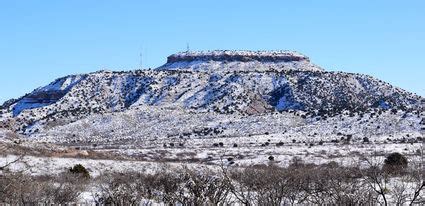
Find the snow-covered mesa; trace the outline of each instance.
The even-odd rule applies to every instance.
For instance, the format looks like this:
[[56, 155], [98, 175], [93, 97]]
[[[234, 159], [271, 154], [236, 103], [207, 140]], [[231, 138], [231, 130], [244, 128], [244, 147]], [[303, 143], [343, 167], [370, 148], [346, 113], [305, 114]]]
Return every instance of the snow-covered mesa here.
[[[61, 78], [18, 99], [9, 101], [0, 108], [0, 126], [27, 135], [33, 135], [45, 139], [56, 139], [65, 142], [81, 139], [85, 142], [91, 138], [104, 143], [108, 137], [99, 134], [111, 133], [122, 139], [145, 137], [177, 136], [202, 129], [222, 129], [226, 136], [248, 135], [252, 132], [259, 133], [263, 131], [253, 131], [243, 128], [267, 128], [271, 131], [281, 133], [286, 130], [297, 131], [310, 126], [321, 125], [316, 131], [321, 131], [325, 128], [335, 127], [331, 131], [335, 133], [341, 132], [340, 124], [346, 122], [344, 133], [367, 135], [377, 128], [387, 128], [385, 134], [396, 133], [399, 128], [409, 128], [407, 132], [419, 133], [421, 118], [420, 114], [423, 110], [424, 98], [367, 75], [339, 72], [328, 72], [313, 64], [307, 56], [291, 51], [219, 51], [195, 52], [191, 51], [174, 54], [168, 57], [167, 63], [157, 69], [114, 72], [110, 71], [101, 71], [88, 74], [72, 75]], [[149, 125], [158, 119], [156, 115], [166, 115], [159, 124], [172, 123], [169, 128], [181, 128], [172, 130], [151, 127], [142, 129], [143, 134], [132, 129], [139, 127], [139, 123]], [[71, 129], [75, 125], [83, 125], [82, 131], [91, 128], [89, 132], [82, 134]], [[186, 122], [195, 122], [190, 128], [181, 121], [176, 121], [182, 116], [187, 116]], [[392, 119], [378, 122], [374, 119], [384, 115]], [[113, 124], [108, 126], [108, 122], [125, 122], [118, 128]], [[388, 124], [384, 122], [402, 122], [402, 124]], [[278, 120], [272, 124], [266, 120]], [[49, 136], [59, 131], [60, 135]], [[344, 116], [350, 117], [349, 124]], [[294, 124], [301, 127], [287, 127]], [[225, 123], [230, 119], [235, 119], [230, 123]], [[112, 121], [99, 121], [107, 118]], [[99, 125], [92, 129], [90, 125]], [[90, 137], [81, 137], [90, 133]], [[369, 118], [362, 122], [364, 116]]]

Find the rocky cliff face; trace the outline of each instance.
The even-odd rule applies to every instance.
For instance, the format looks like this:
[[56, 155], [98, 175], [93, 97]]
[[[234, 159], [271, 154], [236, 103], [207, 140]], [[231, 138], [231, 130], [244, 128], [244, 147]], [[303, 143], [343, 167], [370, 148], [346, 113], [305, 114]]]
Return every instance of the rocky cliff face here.
[[14, 129], [30, 134], [36, 133], [41, 129], [67, 124], [94, 114], [102, 114], [114, 112], [135, 110], [143, 106], [177, 108], [197, 113], [208, 112], [223, 114], [261, 115], [278, 111], [283, 112], [297, 110], [302, 111], [311, 116], [322, 115], [333, 116], [345, 111], [356, 113], [366, 112], [371, 109], [380, 109], [384, 110], [397, 109], [407, 111], [422, 110], [421, 102], [423, 98], [366, 75], [337, 72], [327, 72], [312, 64], [307, 57], [293, 52], [238, 52], [216, 51], [217, 52], [183, 53], [171, 55], [166, 64], [154, 70], [119, 72], [102, 71], [89, 74], [64, 77], [17, 100], [13, 100], [4, 106], [0, 121], [5, 122], [13, 121]]
[[67, 94], [73, 86], [77, 84], [82, 80], [88, 76], [86, 75], [75, 75], [62, 78], [56, 80], [50, 84], [44, 87], [39, 88], [35, 90], [31, 93], [23, 97], [16, 102], [13, 107], [13, 115], [15, 116], [19, 115], [22, 111], [47, 106], [55, 103]]
[[171, 55], [167, 59], [167, 63], [157, 70], [178, 70], [201, 71], [217, 72], [240, 71], [266, 71], [272, 69], [278, 71], [298, 70], [303, 71], [323, 71], [323, 69], [311, 63], [308, 57], [299, 53], [290, 51], [259, 51], [255, 52], [251, 51], [220, 51], [194, 52], [184, 52]]
[[296, 52], [286, 51], [256, 51], [258, 52], [250, 51], [228, 51], [225, 50], [221, 51], [194, 52], [184, 52], [171, 55], [167, 59], [167, 63], [173, 63], [187, 61], [185, 62], [198, 61], [216, 61], [229, 62], [233, 61], [246, 62], [252, 61], [265, 62], [271, 62], [275, 63], [284, 62], [291, 62], [308, 61], [309, 63], [309, 58], [306, 56]]

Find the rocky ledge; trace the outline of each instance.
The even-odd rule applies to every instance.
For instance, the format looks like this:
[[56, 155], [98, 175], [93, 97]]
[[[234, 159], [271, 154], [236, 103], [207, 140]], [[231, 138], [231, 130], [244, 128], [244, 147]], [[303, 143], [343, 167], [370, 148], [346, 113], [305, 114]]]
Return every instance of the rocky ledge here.
[[291, 62], [295, 61], [297, 62], [304, 61], [309, 62], [309, 58], [302, 54], [292, 51], [242, 51], [220, 50], [213, 51], [194, 51], [182, 52], [172, 55], [167, 58], [167, 63], [185, 62], [200, 61], [232, 61], [247, 62], [251, 61], [268, 62]]

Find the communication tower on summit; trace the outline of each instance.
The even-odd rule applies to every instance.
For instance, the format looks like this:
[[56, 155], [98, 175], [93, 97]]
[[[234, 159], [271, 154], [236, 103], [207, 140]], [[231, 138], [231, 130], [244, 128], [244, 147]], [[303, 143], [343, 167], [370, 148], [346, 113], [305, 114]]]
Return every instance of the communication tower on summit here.
[[139, 65], [140, 63], [139, 68], [139, 69], [143, 69], [143, 53], [141, 50], [140, 55], [140, 60]]

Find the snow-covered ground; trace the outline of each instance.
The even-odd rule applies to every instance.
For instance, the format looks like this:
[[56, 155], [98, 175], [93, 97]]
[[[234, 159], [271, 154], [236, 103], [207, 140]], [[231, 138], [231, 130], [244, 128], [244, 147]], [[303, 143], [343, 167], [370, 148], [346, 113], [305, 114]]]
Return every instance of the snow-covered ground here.
[[[379, 158], [383, 159], [391, 153], [396, 152], [403, 154], [413, 163], [419, 161], [421, 153], [422, 143], [399, 143], [379, 144], [371, 143], [369, 144], [357, 143], [347, 145], [332, 143], [323, 143], [323, 145], [316, 145], [312, 146], [300, 143], [286, 143], [278, 147], [280, 140], [273, 137], [264, 136], [260, 137], [227, 139], [220, 139], [205, 141], [195, 141], [195, 144], [188, 146], [180, 146], [177, 144], [173, 147], [167, 145], [168, 148], [161, 147], [139, 148], [134, 148], [94, 149], [95, 152], [109, 155], [110, 159], [95, 158], [88, 155], [80, 157], [63, 157], [56, 155], [38, 156], [24, 156], [20, 162], [9, 167], [14, 171], [24, 171], [33, 175], [53, 174], [62, 172], [76, 164], [81, 164], [88, 168], [95, 176], [103, 172], [113, 171], [117, 172], [130, 171], [149, 171], [149, 168], [153, 168], [164, 163], [202, 165], [215, 165], [248, 166], [264, 164], [264, 165], [273, 164], [286, 167], [296, 158], [306, 163], [319, 164], [334, 162], [344, 166], [351, 166], [356, 165], [364, 158]], [[0, 166], [12, 161], [18, 157], [17, 155], [2, 154], [0, 157]], [[274, 156], [273, 161], [269, 160], [269, 156]], [[223, 147], [218, 144], [223, 141]], [[216, 142], [218, 146], [213, 146]], [[85, 148], [80, 148], [80, 150], [85, 150]], [[233, 146], [237, 143], [237, 147]]]
[[[120, 160], [110, 160], [92, 159], [74, 158], [52, 157], [25, 156], [16, 163], [12, 164], [7, 168], [12, 172], [23, 172], [26, 174], [39, 176], [40, 175], [52, 175], [61, 173], [67, 171], [76, 164], [80, 164], [87, 168], [92, 177], [96, 177], [103, 173], [114, 172], [144, 172], [148, 173], [157, 169], [165, 163], [140, 161]], [[4, 165], [17, 159], [21, 156], [13, 155], [0, 156], [0, 165]], [[179, 166], [175, 163], [171, 163], [166, 166]]]

